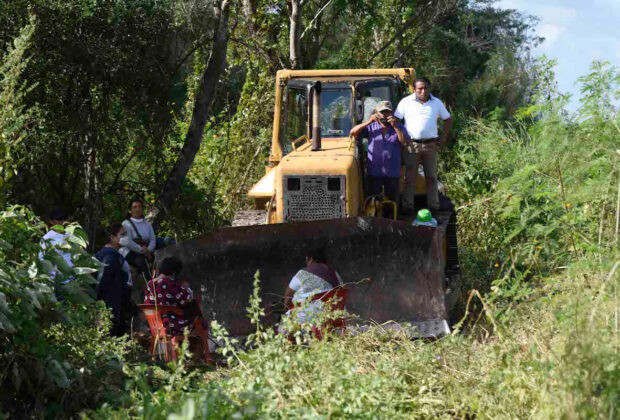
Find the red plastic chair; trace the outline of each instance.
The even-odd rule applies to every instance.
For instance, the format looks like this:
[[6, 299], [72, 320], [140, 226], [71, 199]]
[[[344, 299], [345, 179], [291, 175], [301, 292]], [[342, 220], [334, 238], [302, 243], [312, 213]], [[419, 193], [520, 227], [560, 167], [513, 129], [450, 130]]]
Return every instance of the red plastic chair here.
[[[170, 306], [144, 304], [139, 305], [139, 307], [146, 318], [151, 332], [150, 345], [150, 350], [153, 356], [162, 358], [166, 361], [174, 360], [178, 360], [178, 349], [185, 337], [183, 336], [170, 336], [167, 332], [163, 324], [162, 315], [171, 312], [177, 315], [184, 316], [184, 312], [182, 308]], [[208, 342], [208, 330], [202, 326], [202, 317], [196, 317], [191, 327], [189, 337], [199, 337], [201, 341], [204, 362], [208, 364], [212, 363], [210, 356]]]
[[[341, 287], [337, 287], [325, 292], [317, 293], [310, 298], [311, 301], [319, 300], [329, 304], [332, 311], [340, 310], [344, 310], [347, 298], [348, 298], [348, 289]], [[330, 332], [336, 330], [341, 330], [343, 333], [346, 329], [346, 323], [344, 318], [329, 319], [319, 327], [313, 326], [312, 331], [315, 337], [319, 340], [323, 340], [323, 332], [326, 331]], [[302, 305], [299, 303], [292, 303], [288, 309], [291, 309]]]

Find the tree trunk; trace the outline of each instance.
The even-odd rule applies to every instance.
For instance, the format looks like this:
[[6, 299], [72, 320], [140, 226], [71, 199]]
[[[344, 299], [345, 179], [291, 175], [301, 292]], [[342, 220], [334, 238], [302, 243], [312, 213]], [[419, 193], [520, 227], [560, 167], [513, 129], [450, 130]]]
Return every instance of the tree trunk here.
[[301, 8], [301, 0], [291, 0], [289, 34], [289, 58], [291, 69], [299, 69], [301, 64], [300, 52]]
[[217, 23], [214, 33], [214, 40], [211, 53], [205, 70], [203, 74], [197, 91], [193, 109], [191, 123], [185, 138], [184, 145], [163, 187], [156, 204], [148, 216], [151, 221], [157, 223], [165, 213], [169, 211], [179, 193], [181, 184], [193, 163], [202, 141], [205, 126], [209, 113], [216, 85], [224, 67], [226, 56], [229, 31], [228, 33], [229, 0], [222, 0], [220, 4], [215, 6], [215, 15]]
[[244, 14], [251, 32], [253, 36], [256, 31], [255, 25], [252, 16], [256, 9], [256, 0], [243, 0], [242, 5]]
[[88, 238], [88, 251], [94, 253], [96, 249], [96, 242], [102, 208], [102, 197], [100, 193], [97, 159], [97, 150], [98, 142], [97, 123], [94, 117], [95, 113], [92, 93], [90, 85], [86, 83], [83, 87], [83, 98], [85, 98], [83, 109], [85, 111], [84, 118], [85, 139], [83, 149], [85, 160], [84, 168], [85, 172], [84, 211], [85, 209], [85, 227]]
[[86, 217], [86, 230], [89, 242], [88, 249], [91, 253], [95, 251], [97, 234], [98, 232], [101, 209], [102, 208], [99, 180], [97, 174], [97, 154], [95, 145], [96, 144], [92, 134], [87, 137], [86, 146], [87, 144], [85, 169], [86, 175], [85, 203]]

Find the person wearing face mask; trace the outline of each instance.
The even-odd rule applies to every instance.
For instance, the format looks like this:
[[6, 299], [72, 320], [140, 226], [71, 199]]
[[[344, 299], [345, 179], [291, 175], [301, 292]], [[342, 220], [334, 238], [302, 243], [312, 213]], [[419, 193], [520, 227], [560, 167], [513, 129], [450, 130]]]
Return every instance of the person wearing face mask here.
[[111, 309], [112, 315], [112, 328], [110, 332], [112, 336], [122, 336], [127, 330], [128, 321], [132, 313], [130, 300], [132, 285], [131, 277], [129, 267], [125, 259], [118, 251], [121, 246], [121, 239], [125, 234], [125, 228], [120, 224], [114, 224], [106, 229], [107, 241], [105, 246], [95, 254], [95, 258], [104, 264], [100, 269], [97, 279], [96, 298], [105, 302], [107, 307]]
[[353, 127], [350, 132], [351, 137], [366, 137], [368, 141], [368, 165], [367, 170], [369, 178], [369, 195], [378, 195], [383, 191], [388, 199], [397, 202], [399, 187], [401, 164], [401, 146], [409, 145], [409, 138], [403, 126], [394, 116], [390, 101], [381, 101], [376, 105], [373, 113], [368, 120]]
[[[414, 93], [402, 99], [398, 105], [394, 115], [398, 119], [404, 120], [405, 127], [413, 143], [405, 151], [405, 164], [406, 168], [405, 181], [405, 189], [403, 199], [403, 208], [405, 215], [414, 211], [415, 180], [420, 161], [423, 166], [427, 190], [427, 207], [432, 212], [437, 211], [440, 206], [439, 202], [437, 172], [437, 153], [442, 145], [447, 143], [449, 133], [453, 123], [453, 119], [441, 100], [430, 94], [431, 84], [427, 78], [419, 77], [413, 80]], [[438, 126], [437, 122], [439, 118], [444, 121], [442, 133], [438, 136]]]
[[120, 252], [134, 269], [136, 280], [147, 282], [151, 277], [148, 263], [154, 261], [153, 253], [156, 247], [156, 240], [154, 231], [152, 226], [144, 217], [143, 203], [140, 199], [135, 198], [130, 201], [129, 218], [122, 223], [127, 234], [121, 240], [121, 247]]

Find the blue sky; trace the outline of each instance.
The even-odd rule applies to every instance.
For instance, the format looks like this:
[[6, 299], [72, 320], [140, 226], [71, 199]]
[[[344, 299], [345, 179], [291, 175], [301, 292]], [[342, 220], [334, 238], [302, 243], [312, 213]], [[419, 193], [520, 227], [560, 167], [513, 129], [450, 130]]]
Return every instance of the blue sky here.
[[525, 13], [537, 16], [540, 20], [536, 28], [536, 34], [547, 39], [535, 52], [537, 56], [545, 54], [550, 58], [557, 58], [556, 76], [560, 91], [564, 93], [574, 93], [568, 109], [575, 110], [578, 106], [578, 87], [575, 83], [578, 77], [587, 74], [591, 62], [596, 59], [610, 62], [616, 66], [620, 66], [620, 0], [499, 0], [495, 6], [506, 9], [515, 9]]

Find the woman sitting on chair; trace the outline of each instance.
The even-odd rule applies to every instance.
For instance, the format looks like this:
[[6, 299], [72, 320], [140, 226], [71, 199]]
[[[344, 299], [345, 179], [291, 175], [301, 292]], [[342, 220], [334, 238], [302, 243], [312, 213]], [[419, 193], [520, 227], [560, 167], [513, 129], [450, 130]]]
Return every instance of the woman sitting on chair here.
[[158, 268], [158, 277], [150, 280], [147, 286], [144, 302], [146, 304], [179, 307], [183, 309], [185, 314], [183, 316], [170, 312], [162, 314], [162, 322], [169, 336], [176, 336], [183, 335], [185, 328], [191, 328], [196, 317], [200, 315], [199, 309], [194, 299], [193, 293], [190, 287], [180, 281], [178, 276], [182, 268], [182, 263], [177, 257], [168, 257], [161, 262]]
[[[307, 252], [306, 257], [306, 267], [297, 272], [290, 282], [285, 292], [284, 300], [287, 308], [299, 303], [317, 294], [327, 292], [341, 285], [342, 281], [338, 273], [332, 268], [327, 263], [326, 253], [324, 248], [318, 248]], [[314, 300], [298, 314], [298, 322], [311, 322], [313, 315], [323, 309], [324, 302], [318, 300]], [[289, 310], [286, 315], [290, 314]]]

